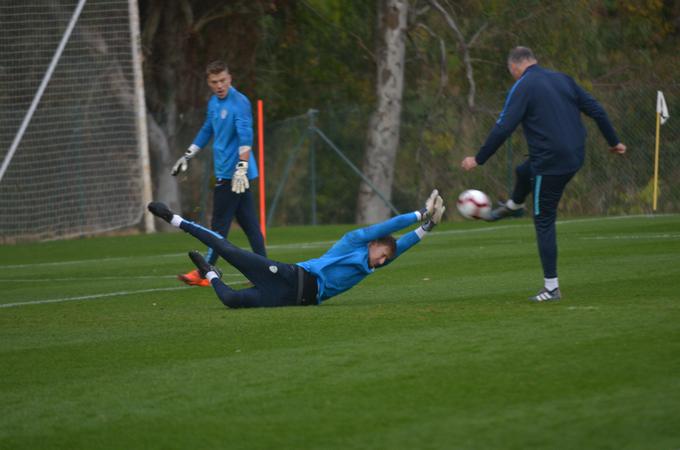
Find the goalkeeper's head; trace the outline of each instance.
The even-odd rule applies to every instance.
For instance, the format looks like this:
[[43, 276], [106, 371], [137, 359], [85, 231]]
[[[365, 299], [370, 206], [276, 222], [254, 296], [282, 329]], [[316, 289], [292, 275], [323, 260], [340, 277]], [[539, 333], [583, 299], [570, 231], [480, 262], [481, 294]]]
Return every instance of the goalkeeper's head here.
[[223, 99], [227, 96], [232, 80], [227, 64], [220, 60], [210, 62], [206, 68], [207, 83], [213, 92], [218, 98]]
[[381, 266], [388, 260], [395, 257], [397, 248], [395, 237], [388, 235], [371, 241], [368, 246], [369, 254], [369, 267], [374, 268]]

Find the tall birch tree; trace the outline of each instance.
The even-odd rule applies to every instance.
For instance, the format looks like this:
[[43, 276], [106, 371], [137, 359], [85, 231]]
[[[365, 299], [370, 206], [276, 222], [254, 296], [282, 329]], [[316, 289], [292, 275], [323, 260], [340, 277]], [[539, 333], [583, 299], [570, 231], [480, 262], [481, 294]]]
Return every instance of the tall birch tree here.
[[375, 187], [386, 199], [391, 200], [391, 193], [394, 176], [394, 170], [400, 135], [400, 121], [404, 80], [405, 52], [405, 43], [409, 5], [407, 0], [378, 0], [378, 32], [376, 57], [377, 61], [376, 106], [369, 123], [365, 153], [362, 170], [373, 186], [362, 180], [359, 190], [356, 219], [358, 223], [375, 223], [387, 219], [390, 214], [390, 209], [375, 191]]

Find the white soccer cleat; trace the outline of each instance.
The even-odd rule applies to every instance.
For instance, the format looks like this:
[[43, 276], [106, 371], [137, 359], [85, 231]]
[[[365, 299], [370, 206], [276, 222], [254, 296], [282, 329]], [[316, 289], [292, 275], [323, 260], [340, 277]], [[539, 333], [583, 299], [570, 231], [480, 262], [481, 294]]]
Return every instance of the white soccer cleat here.
[[529, 298], [530, 301], [535, 302], [541, 302], [556, 301], [561, 299], [561, 293], [558, 287], [554, 289], [555, 290], [550, 291], [544, 287], [538, 294]]

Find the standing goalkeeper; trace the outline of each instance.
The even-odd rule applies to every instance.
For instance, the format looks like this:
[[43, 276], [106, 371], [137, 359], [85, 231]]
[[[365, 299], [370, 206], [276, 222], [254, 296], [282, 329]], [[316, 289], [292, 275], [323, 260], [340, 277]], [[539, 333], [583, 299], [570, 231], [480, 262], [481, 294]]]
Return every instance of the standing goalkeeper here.
[[513, 192], [507, 203], [492, 211], [490, 221], [521, 214], [526, 197], [533, 191], [533, 215], [539, 253], [544, 273], [544, 288], [529, 300], [540, 302], [561, 299], [557, 274], [557, 246], [555, 226], [558, 204], [567, 184], [581, 167], [584, 161], [586, 131], [581, 120], [581, 112], [587, 115], [595, 121], [613, 153], [622, 154], [626, 151], [625, 145], [620, 142], [602, 106], [569, 76], [540, 67], [532, 51], [525, 47], [516, 47], [510, 53], [507, 61], [509, 73], [517, 80], [508, 93], [503, 110], [483, 145], [476, 155], [464, 158], [461, 164], [463, 169], [470, 170], [485, 163], [512, 133], [521, 122], [529, 149], [529, 159], [516, 168], [516, 180]]
[[[262, 256], [266, 256], [264, 241], [255, 213], [254, 200], [249, 188], [251, 180], [258, 176], [255, 160], [252, 154], [253, 134], [251, 105], [249, 99], [231, 85], [232, 78], [225, 62], [215, 60], [206, 67], [207, 83], [214, 94], [208, 102], [206, 120], [191, 145], [182, 157], [178, 159], [171, 172], [173, 176], [186, 171], [190, 160], [213, 139], [213, 161], [216, 184], [214, 190], [211, 228], [222, 236], [227, 237], [234, 216], [247, 236], [253, 252]], [[210, 286], [210, 282], [201, 275], [197, 269], [177, 276], [188, 285]], [[219, 255], [209, 247], [206, 258], [210, 265], [214, 265]]]

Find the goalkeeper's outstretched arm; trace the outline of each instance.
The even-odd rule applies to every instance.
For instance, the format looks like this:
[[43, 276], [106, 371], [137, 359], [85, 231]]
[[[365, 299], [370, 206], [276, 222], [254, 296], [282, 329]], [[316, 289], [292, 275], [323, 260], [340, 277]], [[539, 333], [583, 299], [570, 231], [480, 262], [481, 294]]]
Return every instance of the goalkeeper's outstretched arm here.
[[410, 232], [404, 235], [397, 240], [397, 249], [396, 254], [393, 259], [388, 260], [388, 263], [392, 261], [423, 239], [441, 220], [446, 208], [443, 204], [443, 198], [437, 194], [432, 203], [432, 212], [424, 215], [424, 222], [421, 226]]
[[349, 232], [346, 236], [356, 243], [368, 243], [374, 240], [390, 235], [395, 232], [410, 226], [419, 221], [428, 219], [433, 215], [435, 201], [438, 196], [438, 190], [434, 189], [425, 203], [425, 207], [417, 211], [399, 215], [377, 224], [362, 228]]

